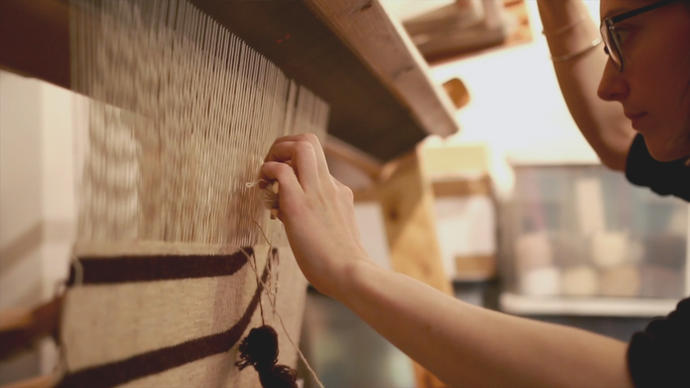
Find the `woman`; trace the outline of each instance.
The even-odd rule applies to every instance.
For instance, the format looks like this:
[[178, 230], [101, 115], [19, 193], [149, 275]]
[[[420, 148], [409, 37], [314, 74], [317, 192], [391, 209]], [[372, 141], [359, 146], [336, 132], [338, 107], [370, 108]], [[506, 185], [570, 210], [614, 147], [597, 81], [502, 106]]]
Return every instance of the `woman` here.
[[[596, 26], [581, 16], [587, 14], [581, 1], [540, 0], [539, 4], [545, 31], [553, 57], [556, 71], [563, 92], [571, 112], [583, 134], [598, 154], [603, 163], [613, 169], [624, 171], [633, 183], [648, 186], [661, 194], [673, 194], [690, 201], [690, 184], [682, 180], [688, 173], [685, 167], [690, 148], [690, 98], [688, 87], [690, 76], [690, 51], [688, 41], [690, 26], [687, 19], [690, 2], [681, 0], [643, 1], [603, 0], [601, 4], [602, 26], [601, 35], [611, 53], [611, 60], [597, 49], [602, 40], [597, 38]], [[596, 99], [596, 74], [601, 74], [601, 68], [605, 71], [599, 85], [598, 95], [603, 100], [617, 103], [606, 103]], [[676, 161], [669, 164], [659, 164], [655, 160], [663, 162]]]
[[[387, 339], [453, 387], [690, 387], [690, 349], [690, 300], [681, 301], [676, 312], [651, 324], [645, 332], [636, 334], [629, 344], [582, 330], [515, 317], [469, 305], [403, 275], [384, 270], [371, 263], [361, 245], [353, 216], [352, 192], [330, 175], [321, 146], [315, 137], [306, 135], [281, 138], [274, 143], [262, 168], [263, 178], [280, 182], [279, 216], [286, 228], [293, 251], [304, 274], [317, 289], [345, 304]], [[601, 0], [607, 56], [601, 48], [598, 29], [587, 17], [581, 0], [539, 0], [540, 11], [561, 87], [573, 115], [585, 136], [607, 166], [625, 171], [634, 183], [650, 185], [656, 191], [688, 199], [689, 174], [684, 161], [690, 157], [690, 1]], [[604, 74], [598, 87], [594, 78], [603, 68]]]

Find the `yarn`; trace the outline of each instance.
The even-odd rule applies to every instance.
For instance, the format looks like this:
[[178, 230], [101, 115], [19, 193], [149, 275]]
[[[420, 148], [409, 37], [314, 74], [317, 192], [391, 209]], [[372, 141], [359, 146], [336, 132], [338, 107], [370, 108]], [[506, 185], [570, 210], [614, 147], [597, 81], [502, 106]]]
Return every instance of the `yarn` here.
[[296, 377], [296, 371], [288, 366], [277, 364], [278, 354], [278, 342], [276, 330], [266, 324], [259, 327], [251, 329], [249, 334], [242, 342], [239, 347], [241, 360], [235, 364], [241, 371], [248, 366], [253, 366], [259, 375], [260, 382], [264, 388], [297, 388]]
[[278, 198], [279, 186], [277, 181], [269, 181], [262, 179], [256, 181], [248, 182], [244, 185], [249, 189], [258, 186], [262, 189], [262, 196], [263, 202], [265, 207], [270, 210], [270, 215], [271, 219], [276, 219], [278, 215]]
[[[262, 305], [259, 300], [259, 305], [261, 309], [262, 326], [251, 330], [248, 336], [241, 343], [249, 342], [246, 346], [240, 345], [241, 359], [235, 364], [242, 370], [248, 365], [254, 365], [259, 375], [263, 388], [281, 388], [285, 387], [292, 388], [292, 385], [278, 385], [290, 380], [283, 375], [292, 373], [289, 367], [282, 365], [274, 365], [277, 361], [278, 351], [277, 336], [274, 329], [265, 324]], [[257, 288], [265, 291], [270, 303], [273, 315], [277, 318], [288, 340], [297, 353], [319, 388], [325, 388], [318, 376], [311, 366], [302, 352], [290, 336], [283, 320], [276, 308], [278, 275], [275, 271], [276, 280], [272, 282], [273, 268], [272, 260], [277, 259], [271, 242], [260, 224], [254, 219], [254, 223], [269, 246], [268, 254], [273, 256], [268, 258], [266, 265], [268, 273], [267, 279], [259, 278], [254, 252], [248, 252], [243, 249], [240, 250], [247, 257], [247, 261], [257, 277]], [[262, 329], [259, 333], [270, 330], [275, 334], [275, 345], [270, 341], [263, 342], [255, 339], [249, 340], [253, 332], [258, 329]], [[252, 362], [246, 363], [242, 361], [257, 360], [261, 361], [268, 359], [273, 360], [271, 370], [267, 371], [259, 370]], [[261, 333], [254, 336], [260, 338]], [[263, 361], [260, 365], [266, 365]], [[271, 357], [272, 353], [276, 356]]]

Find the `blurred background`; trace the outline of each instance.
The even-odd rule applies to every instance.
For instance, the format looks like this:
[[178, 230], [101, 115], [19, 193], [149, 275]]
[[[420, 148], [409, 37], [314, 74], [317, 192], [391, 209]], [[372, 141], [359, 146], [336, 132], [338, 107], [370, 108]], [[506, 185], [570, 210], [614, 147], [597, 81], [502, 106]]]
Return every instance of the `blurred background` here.
[[[461, 103], [455, 114], [462, 128], [458, 134], [445, 139], [431, 137], [425, 140], [421, 154], [434, 194], [435, 230], [445, 270], [457, 298], [491, 309], [582, 328], [627, 341], [634, 332], [644, 328], [652, 316], [666, 315], [689, 290], [688, 247], [688, 206], [680, 199], [659, 197], [647, 190], [631, 186], [622, 175], [605, 168], [581, 135], [569, 113], [557, 83], [535, 1], [418, 1], [388, 0], [383, 2], [402, 23], [429, 64], [431, 77]], [[310, 289], [303, 327], [303, 347], [327, 387], [416, 388], [413, 369], [406, 356], [373, 331], [342, 305]], [[361, 191], [355, 212], [366, 249], [383, 266], [391, 266], [385, 227], [385, 213], [377, 202]], [[334, 174], [355, 188], [367, 186], [367, 179], [332, 157], [329, 163]], [[599, 1], [585, 1], [592, 18], [599, 20]], [[454, 89], [452, 79], [461, 84]]]

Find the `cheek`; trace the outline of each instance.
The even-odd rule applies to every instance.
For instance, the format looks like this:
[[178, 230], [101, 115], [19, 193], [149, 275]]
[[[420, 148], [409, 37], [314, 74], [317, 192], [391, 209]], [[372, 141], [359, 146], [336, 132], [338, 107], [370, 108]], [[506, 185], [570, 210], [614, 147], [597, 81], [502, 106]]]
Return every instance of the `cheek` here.
[[681, 89], [678, 108], [681, 113], [681, 117], [685, 118], [685, 133], [690, 139], [690, 48], [689, 48], [682, 64], [681, 65], [684, 70], [679, 78], [679, 85]]
[[682, 66], [685, 70], [685, 87], [684, 94], [685, 106], [687, 110], [688, 115], [690, 116], [690, 48], [689, 48], [686, 55], [685, 60]]
[[669, 112], [669, 114], [673, 114], [678, 123], [676, 135], [673, 142], [678, 145], [678, 156], [685, 156], [690, 155], [690, 47], [681, 64], [681, 69], [678, 73], [678, 85], [679, 89], [678, 103], [674, 104], [675, 112]]
[[[678, 56], [681, 58], [677, 64], [678, 70], [678, 77], [679, 85], [681, 88], [681, 107], [684, 108], [686, 118], [690, 116], [690, 41], [687, 39], [678, 39], [680, 47], [678, 47], [679, 52], [685, 54]], [[688, 19], [687, 25], [685, 31], [686, 36], [690, 36], [690, 19]]]
[[690, 116], [690, 44], [685, 44], [684, 47], [658, 45], [647, 51], [646, 55], [636, 57], [630, 68], [630, 84], [634, 102], [640, 104], [639, 109], [649, 109], [653, 112], [677, 121], [681, 117], [686, 118]]

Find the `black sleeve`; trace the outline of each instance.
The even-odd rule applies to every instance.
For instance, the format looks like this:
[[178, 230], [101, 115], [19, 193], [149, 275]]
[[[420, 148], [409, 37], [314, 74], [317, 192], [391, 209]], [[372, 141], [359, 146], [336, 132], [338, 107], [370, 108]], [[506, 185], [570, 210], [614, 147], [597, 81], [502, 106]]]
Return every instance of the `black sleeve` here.
[[676, 310], [664, 318], [655, 319], [649, 324], [644, 332], [639, 332], [634, 334], [628, 348], [627, 359], [630, 373], [636, 388], [686, 388], [690, 387], [690, 297], [679, 303]]
[[690, 167], [686, 166], [685, 159], [671, 162], [659, 162], [652, 158], [646, 146], [642, 136], [639, 133], [634, 139], [627, 157], [626, 168], [626, 177], [632, 184], [648, 187], [659, 195], [673, 195], [690, 202]]

